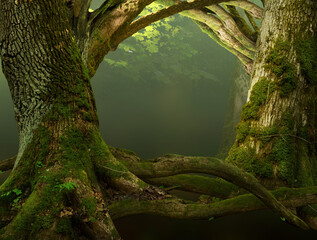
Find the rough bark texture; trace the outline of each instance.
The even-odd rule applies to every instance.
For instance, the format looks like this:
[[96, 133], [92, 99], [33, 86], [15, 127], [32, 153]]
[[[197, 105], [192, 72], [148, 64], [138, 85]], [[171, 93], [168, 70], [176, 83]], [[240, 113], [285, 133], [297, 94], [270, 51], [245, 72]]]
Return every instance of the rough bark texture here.
[[281, 0], [277, 1], [267, 0], [265, 4], [265, 14], [262, 22], [261, 31], [257, 44], [258, 51], [256, 55], [247, 104], [242, 108], [241, 121], [237, 127], [237, 135], [236, 142], [231, 151], [227, 160], [258, 176], [266, 186], [274, 188], [281, 186], [301, 187], [315, 185], [317, 180], [317, 162], [316, 158], [317, 142], [316, 134], [317, 126], [317, 103], [316, 92], [317, 76], [316, 72], [317, 62], [317, 40], [316, 36], [317, 24], [317, 2], [308, 0]]
[[69, 7], [66, 1], [47, 1], [35, 0], [31, 1], [0, 1], [1, 20], [0, 41], [3, 70], [8, 81], [14, 105], [20, 140], [20, 147], [15, 166], [8, 179], [0, 188], [1, 228], [0, 239], [71, 239], [81, 237], [85, 239], [110, 239], [119, 238], [105, 207], [106, 201], [99, 185], [96, 166], [101, 163], [111, 171], [118, 171], [120, 174], [106, 173], [112, 179], [106, 183], [131, 192], [147, 185], [130, 173], [118, 162], [114, 159], [101, 138], [99, 132], [95, 104], [87, 70], [82, 62], [82, 56], [73, 36], [69, 19]]

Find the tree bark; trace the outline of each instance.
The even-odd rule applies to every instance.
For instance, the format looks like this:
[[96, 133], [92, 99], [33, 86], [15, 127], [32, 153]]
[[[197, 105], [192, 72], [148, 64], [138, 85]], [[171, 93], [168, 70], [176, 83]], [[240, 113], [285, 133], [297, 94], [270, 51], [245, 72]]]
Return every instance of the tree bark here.
[[0, 1], [0, 42], [3, 71], [7, 79], [12, 96], [19, 135], [19, 150], [13, 171], [0, 189], [1, 226], [0, 239], [72, 239], [80, 236], [86, 239], [118, 239], [119, 236], [106, 209], [106, 204], [95, 169], [98, 164], [103, 163], [112, 174], [108, 173], [111, 180], [106, 183], [131, 192], [147, 185], [138, 179], [113, 157], [100, 136], [94, 98], [89, 79], [88, 72], [82, 60], [82, 56], [74, 37], [69, 19], [69, 6], [66, 1], [43, 1], [39, 0], [27, 1]]
[[259, 177], [263, 183], [271, 188], [276, 188], [280, 186], [299, 187], [316, 185], [317, 177], [317, 161], [316, 157], [317, 143], [317, 100], [316, 96], [317, 74], [316, 70], [317, 66], [317, 5], [316, 1], [296, 0], [283, 0], [279, 1], [267, 0], [265, 4], [265, 12], [257, 45], [257, 49], [247, 104], [242, 108], [241, 121], [237, 127], [237, 136], [235, 144], [231, 149], [227, 160]]

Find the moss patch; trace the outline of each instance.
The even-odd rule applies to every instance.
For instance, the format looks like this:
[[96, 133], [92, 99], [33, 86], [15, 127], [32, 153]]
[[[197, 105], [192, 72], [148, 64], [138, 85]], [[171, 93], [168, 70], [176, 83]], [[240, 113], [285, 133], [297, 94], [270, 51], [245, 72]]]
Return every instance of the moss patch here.
[[271, 70], [275, 77], [275, 82], [280, 96], [285, 97], [289, 95], [296, 87], [297, 83], [296, 78], [295, 68], [293, 64], [289, 62], [287, 55], [291, 47], [290, 43], [282, 40], [281, 38], [278, 38], [273, 49], [270, 52], [266, 60], [266, 68]]
[[315, 36], [313, 37], [306, 37], [303, 39], [297, 40], [295, 43], [296, 50], [299, 62], [300, 62], [301, 70], [302, 75], [304, 76], [308, 84], [317, 84], [317, 37]]
[[275, 84], [267, 79], [267, 78], [263, 77], [253, 86], [250, 97], [250, 100], [243, 106], [241, 114], [241, 120], [257, 119], [258, 117], [258, 113], [261, 106], [265, 104], [265, 103], [275, 90]]

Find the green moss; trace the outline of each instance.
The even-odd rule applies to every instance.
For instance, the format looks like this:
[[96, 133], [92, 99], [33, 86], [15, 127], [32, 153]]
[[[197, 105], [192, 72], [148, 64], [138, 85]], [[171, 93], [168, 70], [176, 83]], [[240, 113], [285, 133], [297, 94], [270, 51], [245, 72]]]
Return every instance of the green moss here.
[[272, 164], [266, 160], [262, 161], [258, 159], [254, 149], [249, 147], [250, 148], [238, 147], [236, 143], [231, 149], [227, 161], [234, 163], [234, 164], [252, 174], [256, 176], [270, 178], [273, 176], [273, 171]]
[[58, 219], [58, 220], [56, 224], [55, 231], [55, 232], [63, 234], [66, 234], [71, 233], [72, 225], [71, 227], [71, 222], [69, 218], [62, 218]]
[[82, 205], [84, 206], [86, 211], [90, 216], [94, 216], [97, 208], [97, 200], [94, 198], [84, 198], [82, 201]]
[[302, 39], [295, 41], [295, 45], [297, 54], [300, 64], [301, 68], [301, 72], [308, 84], [317, 84], [317, 37], [315, 36], [313, 37], [306, 37]]
[[54, 220], [54, 218], [50, 215], [46, 216], [38, 216], [35, 220], [33, 224], [34, 228], [33, 226], [33, 233], [35, 233], [40, 230], [43, 229], [47, 229], [51, 228]]
[[237, 130], [236, 141], [240, 142], [244, 141], [247, 136], [249, 135], [250, 129], [250, 122], [245, 122], [241, 121], [237, 126]]
[[275, 88], [274, 84], [266, 78], [263, 77], [253, 86], [250, 97], [250, 100], [243, 106], [241, 114], [241, 120], [245, 120], [244, 121], [252, 119], [257, 119], [258, 117], [259, 110], [262, 105], [264, 105], [267, 100], [271, 95], [274, 92]]
[[273, 163], [277, 164], [278, 168], [278, 177], [286, 182], [292, 186], [295, 181], [297, 169], [297, 164], [296, 160], [295, 151], [296, 146], [294, 137], [291, 135], [293, 134], [294, 122], [291, 113], [287, 111], [283, 115], [280, 124], [269, 131], [275, 132], [274, 140], [273, 138], [272, 143], [273, 146], [271, 152], [267, 156], [265, 160]]
[[266, 60], [266, 68], [270, 69], [275, 76], [275, 82], [280, 96], [285, 97], [289, 95], [296, 87], [297, 83], [295, 69], [294, 65], [289, 62], [287, 55], [291, 47], [289, 42], [284, 41], [279, 37], [276, 42], [274, 47], [269, 54]]

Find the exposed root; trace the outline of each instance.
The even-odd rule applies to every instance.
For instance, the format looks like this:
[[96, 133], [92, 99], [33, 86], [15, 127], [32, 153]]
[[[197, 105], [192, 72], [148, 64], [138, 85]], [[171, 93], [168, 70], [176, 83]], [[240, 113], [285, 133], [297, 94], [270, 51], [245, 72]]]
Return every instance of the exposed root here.
[[244, 190], [224, 180], [218, 178], [214, 178], [196, 175], [180, 174], [181, 175], [169, 176], [170, 177], [153, 178], [143, 179], [147, 182], [153, 184], [157, 186], [172, 187], [177, 186], [177, 189], [207, 195], [225, 199], [230, 198], [245, 192]]
[[307, 224], [276, 200], [274, 196], [263, 186], [258, 181], [255, 177], [247, 173], [233, 165], [227, 163], [219, 159], [208, 157], [188, 157], [177, 155], [167, 155], [153, 160], [136, 162], [126, 158], [121, 158], [120, 160], [125, 163], [129, 170], [141, 178], [164, 177], [184, 173], [205, 173], [214, 175], [222, 178], [234, 184], [247, 190], [256, 196], [269, 208], [286, 219], [291, 223], [303, 229], [309, 229]]
[[[246, 194], [229, 199], [217, 202], [209, 203], [210, 204], [195, 203], [173, 198], [163, 200], [145, 201], [126, 200], [110, 205], [109, 209], [112, 219], [117, 219], [125, 216], [139, 214], [147, 214], [163, 216], [182, 219], [208, 219], [212, 217], [218, 217], [235, 214], [258, 210], [267, 208], [258, 198], [250, 194]], [[287, 188], [283, 188], [273, 191], [272, 194], [287, 207], [292, 208], [303, 206], [310, 204], [317, 203], [317, 187], [310, 187], [306, 188], [292, 189]]]
[[0, 161], [0, 171], [4, 171], [11, 170], [13, 168], [16, 158], [16, 156], [15, 156], [11, 157], [11, 158]]

